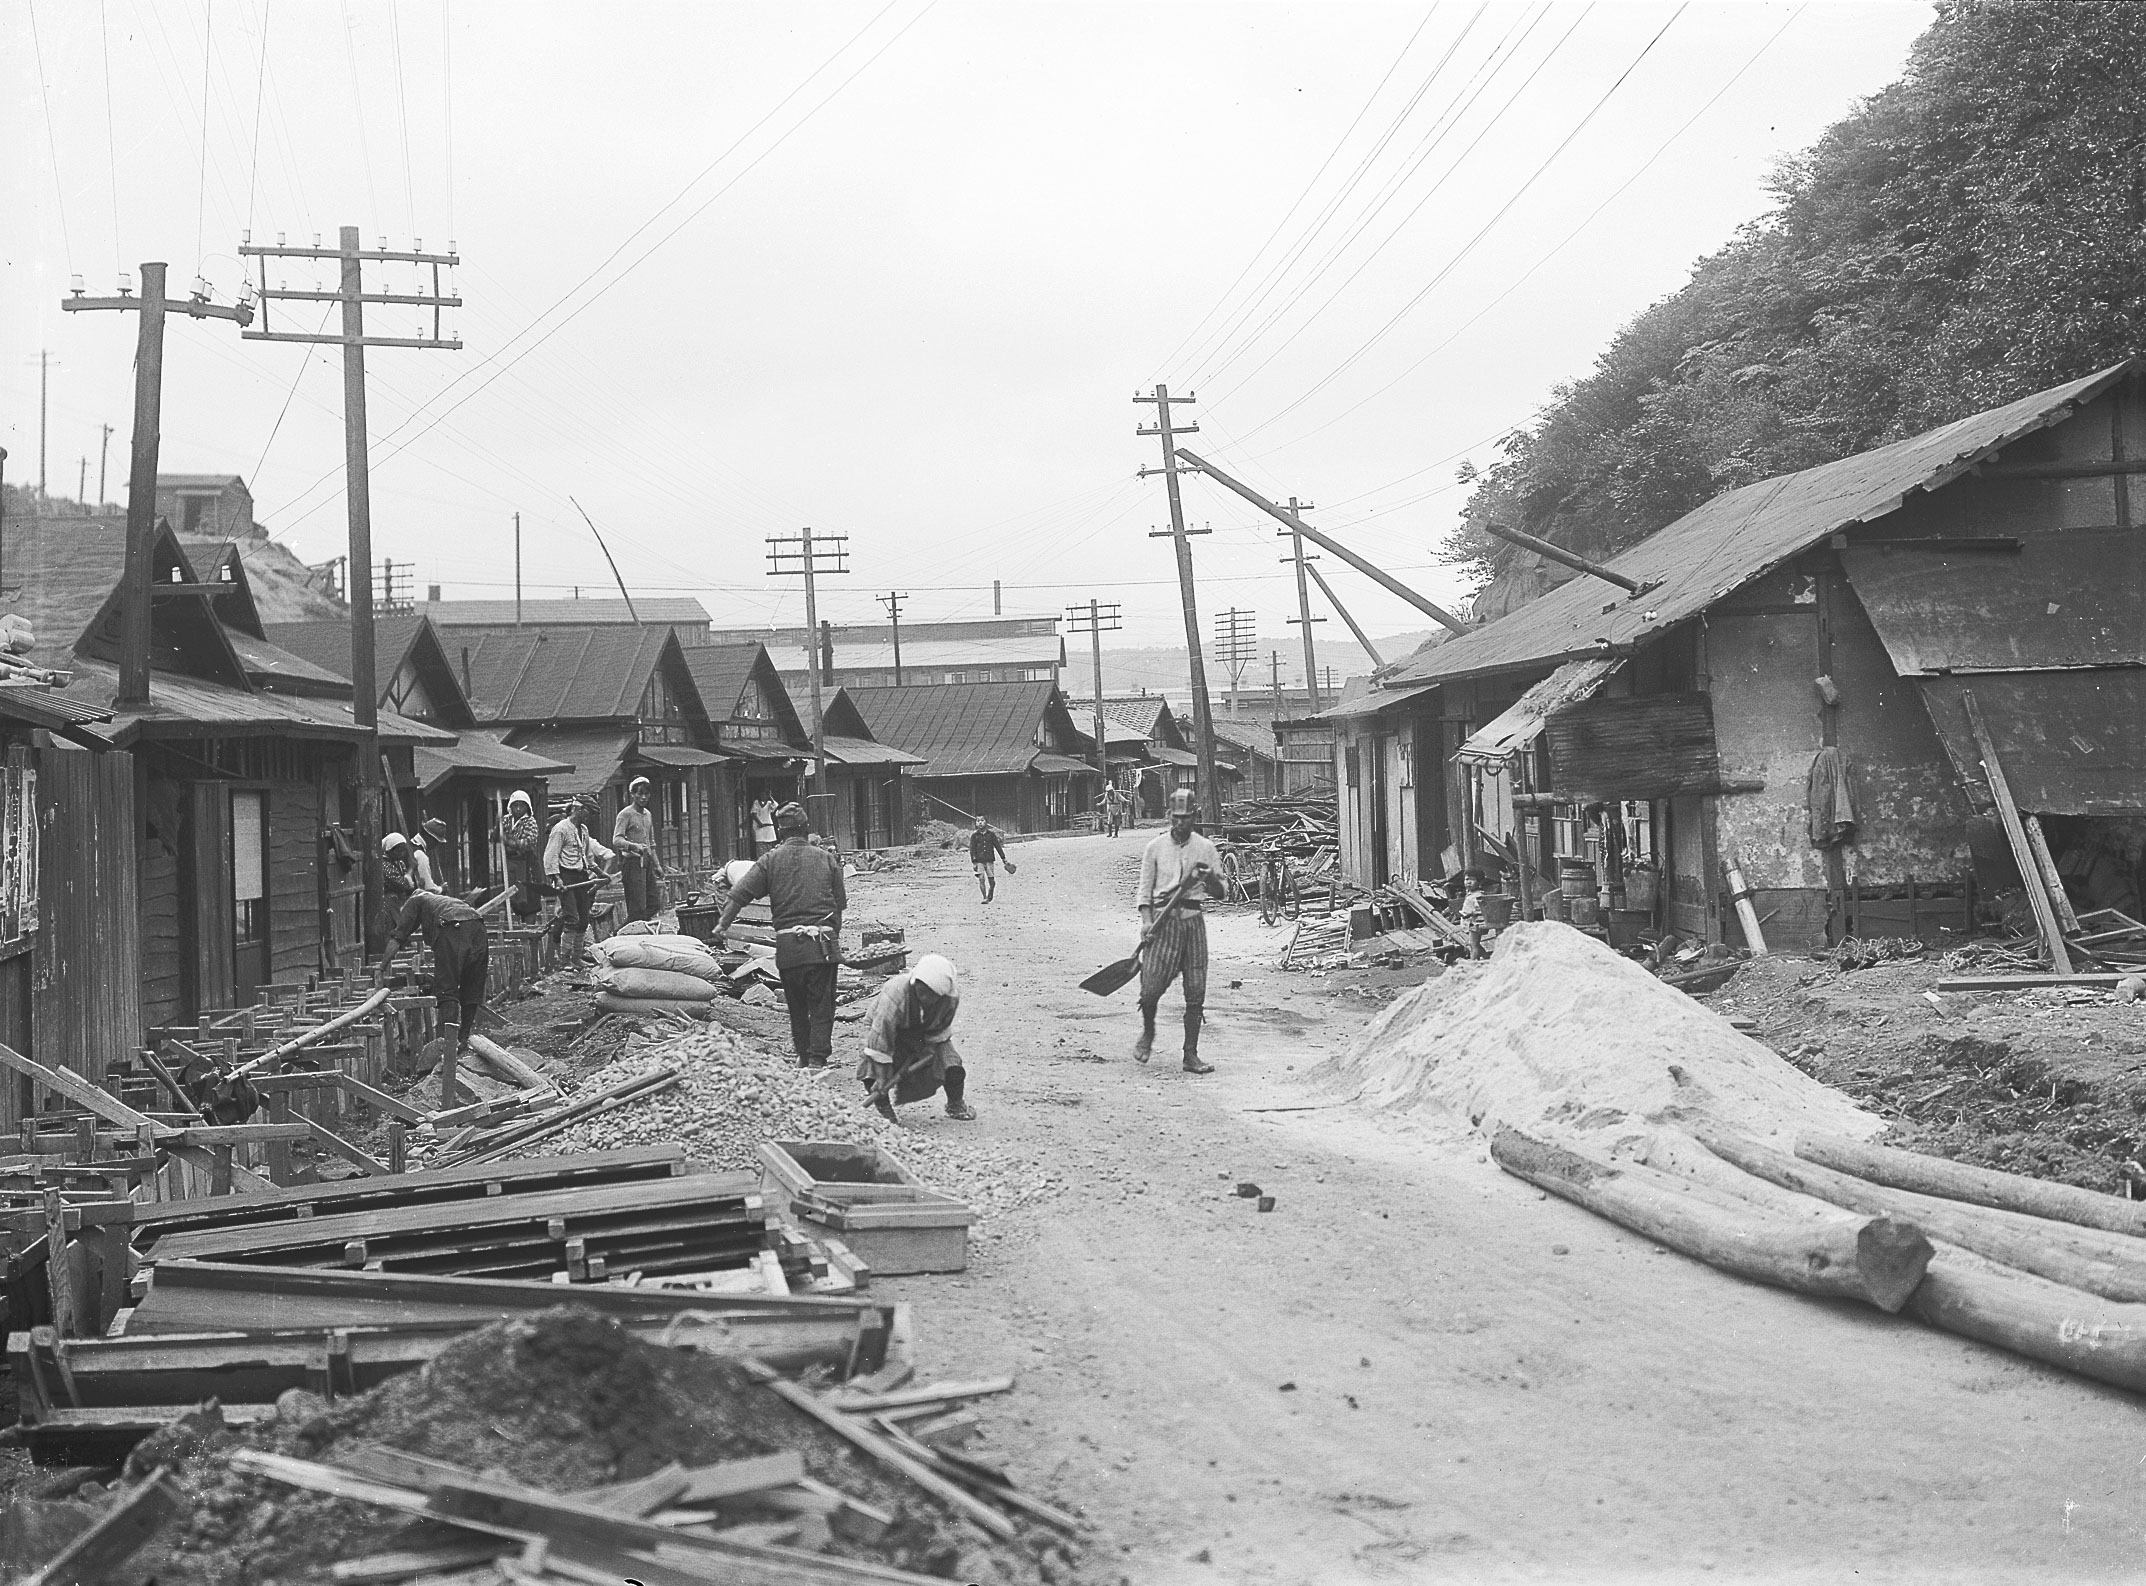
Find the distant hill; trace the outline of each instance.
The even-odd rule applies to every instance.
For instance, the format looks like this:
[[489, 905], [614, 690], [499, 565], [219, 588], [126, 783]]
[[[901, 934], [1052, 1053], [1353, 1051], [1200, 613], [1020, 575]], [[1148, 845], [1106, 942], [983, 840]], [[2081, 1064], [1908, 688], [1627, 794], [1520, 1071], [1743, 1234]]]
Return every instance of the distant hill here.
[[[1105, 694], [1146, 691], [1183, 698], [1189, 689], [1189, 667], [1184, 647], [1105, 647], [1102, 653]], [[1341, 680], [1370, 673], [1372, 664], [1362, 648], [1353, 642], [1317, 642], [1314, 653], [1324, 681], [1329, 667], [1337, 690]], [[1070, 695], [1085, 696], [1091, 692], [1091, 660], [1075, 640], [1069, 640], [1063, 686]], [[1388, 662], [1408, 654], [1432, 636], [1427, 630], [1372, 638]], [[1269, 646], [1281, 652], [1281, 680], [1284, 688], [1302, 687], [1302, 643], [1293, 641], [1288, 647]], [[1219, 702], [1227, 693], [1229, 674], [1210, 657], [1207, 662], [1207, 678], [1211, 696]], [[1272, 667], [1264, 661], [1246, 670], [1242, 687], [1267, 689]]]

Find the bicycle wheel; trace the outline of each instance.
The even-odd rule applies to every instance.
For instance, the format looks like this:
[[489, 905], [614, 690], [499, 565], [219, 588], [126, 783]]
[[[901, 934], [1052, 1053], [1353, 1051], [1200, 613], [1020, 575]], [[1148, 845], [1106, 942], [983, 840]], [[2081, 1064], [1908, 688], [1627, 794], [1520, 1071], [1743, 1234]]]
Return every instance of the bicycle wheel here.
[[1270, 925], [1276, 923], [1280, 916], [1282, 890], [1276, 865], [1270, 860], [1263, 868], [1260, 885], [1260, 915], [1263, 924]]
[[1280, 868], [1280, 876], [1278, 908], [1292, 919], [1298, 917], [1302, 909], [1302, 899], [1299, 882], [1293, 866], [1284, 861]]
[[1245, 896], [1240, 856], [1233, 850], [1224, 850], [1220, 856], [1220, 867], [1227, 900], [1234, 902], [1243, 900]]

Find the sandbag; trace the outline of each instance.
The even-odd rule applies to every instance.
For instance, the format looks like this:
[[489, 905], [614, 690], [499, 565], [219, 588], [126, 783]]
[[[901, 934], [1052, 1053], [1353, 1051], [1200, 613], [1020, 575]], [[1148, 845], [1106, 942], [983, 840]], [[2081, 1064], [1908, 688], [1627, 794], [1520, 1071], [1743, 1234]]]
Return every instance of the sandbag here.
[[689, 949], [669, 945], [671, 938], [643, 937], [611, 938], [599, 945], [597, 955], [602, 963], [613, 969], [643, 969], [687, 974], [712, 983], [719, 981], [723, 972], [715, 957], [697, 944]]
[[702, 1002], [710, 1000], [718, 994], [715, 986], [698, 976], [662, 969], [630, 967], [606, 967], [598, 970], [594, 978], [599, 988], [623, 997], [678, 1001]]
[[706, 1020], [712, 1015], [708, 1002], [626, 997], [607, 991], [600, 991], [595, 1002], [601, 1012], [643, 1016], [677, 1013], [690, 1018]]
[[642, 952], [652, 948], [665, 948], [670, 950], [709, 953], [707, 943], [690, 935], [652, 931], [630, 932], [623, 928], [619, 932], [596, 944], [592, 950], [601, 958], [608, 951]]

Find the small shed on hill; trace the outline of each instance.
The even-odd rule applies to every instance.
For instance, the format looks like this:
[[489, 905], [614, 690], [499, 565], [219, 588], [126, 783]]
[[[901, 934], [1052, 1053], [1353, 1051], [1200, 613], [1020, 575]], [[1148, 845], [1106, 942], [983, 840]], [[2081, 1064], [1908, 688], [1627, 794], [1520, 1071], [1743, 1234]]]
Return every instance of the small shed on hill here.
[[1068, 829], [1076, 813], [1090, 809], [1102, 785], [1093, 765], [1081, 757], [1093, 754], [1092, 741], [1075, 726], [1062, 693], [1048, 681], [845, 689], [876, 740], [927, 761], [903, 773], [912, 826], [931, 819], [965, 819], [981, 814], [1002, 830], [1023, 833]]
[[1568, 862], [1594, 865], [1619, 924], [1739, 941], [1724, 867], [1736, 859], [1770, 946], [1813, 947], [1851, 935], [1919, 934], [1933, 941], [1968, 927], [1975, 897], [2020, 884], [2012, 855], [1992, 817], [1992, 784], [1966, 702], [1972, 696], [2020, 808], [2038, 817], [2080, 903], [2137, 909], [2146, 839], [2146, 509], [2136, 478], [2146, 451], [2146, 383], [2135, 360], [1882, 448], [1724, 493], [1615, 559], [1609, 567], [1642, 586], [1637, 595], [1585, 576], [1383, 674], [1373, 692], [1334, 710], [1347, 768], [1342, 806], [1344, 872], [1365, 883], [1497, 860], [1540, 889]]

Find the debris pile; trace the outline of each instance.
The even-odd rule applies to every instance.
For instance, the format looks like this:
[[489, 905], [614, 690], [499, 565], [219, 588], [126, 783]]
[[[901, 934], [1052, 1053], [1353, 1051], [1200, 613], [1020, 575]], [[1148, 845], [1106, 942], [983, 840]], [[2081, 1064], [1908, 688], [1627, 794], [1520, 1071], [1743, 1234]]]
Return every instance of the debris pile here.
[[1796, 1126], [1867, 1136], [1879, 1123], [1711, 1011], [1579, 931], [1557, 922], [1531, 922], [1508, 928], [1487, 962], [1459, 965], [1395, 1001], [1343, 1053], [1314, 1070], [1315, 1076], [1385, 1108], [1443, 1110], [1480, 1127], [1552, 1125], [1607, 1138], [1702, 1117], [1763, 1135]]
[[776, 1580], [799, 1585], [954, 1578], [1019, 1585], [1063, 1576], [1072, 1566], [1081, 1522], [1032, 1496], [932, 1426], [963, 1400], [1012, 1388], [1010, 1379], [903, 1389], [910, 1372], [901, 1363], [827, 1391], [780, 1379], [757, 1361], [719, 1358], [570, 1305], [468, 1330], [424, 1365], [361, 1395], [329, 1403], [304, 1390], [286, 1394], [275, 1415], [248, 1432], [211, 1428], [189, 1449], [163, 1449], [106, 1515], [108, 1523], [153, 1481], [170, 1518], [144, 1549], [135, 1536], [133, 1573], [184, 1586], [254, 1578], [296, 1583], [417, 1580], [451, 1574], [457, 1581]]

